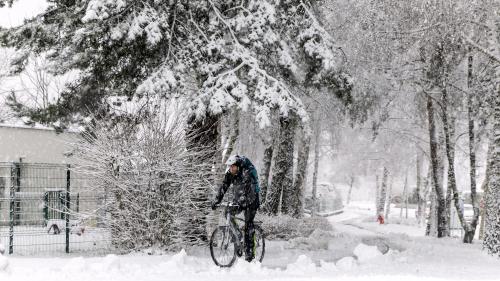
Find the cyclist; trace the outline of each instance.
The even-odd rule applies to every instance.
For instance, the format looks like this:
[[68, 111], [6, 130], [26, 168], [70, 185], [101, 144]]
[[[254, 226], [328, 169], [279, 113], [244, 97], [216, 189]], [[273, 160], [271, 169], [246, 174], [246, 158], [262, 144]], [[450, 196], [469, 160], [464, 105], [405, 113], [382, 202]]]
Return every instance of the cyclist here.
[[235, 215], [244, 212], [245, 227], [244, 228], [245, 250], [245, 259], [249, 262], [253, 260], [254, 256], [253, 247], [254, 249], [254, 239], [253, 239], [255, 231], [254, 226], [254, 220], [257, 210], [260, 206], [259, 194], [260, 190], [258, 183], [258, 177], [256, 169], [249, 159], [243, 156], [233, 155], [227, 160], [226, 164], [228, 167], [225, 174], [223, 182], [212, 202], [212, 209], [215, 210], [222, 200], [227, 190], [232, 183], [233, 187], [233, 203], [239, 205], [238, 210], [235, 210]]

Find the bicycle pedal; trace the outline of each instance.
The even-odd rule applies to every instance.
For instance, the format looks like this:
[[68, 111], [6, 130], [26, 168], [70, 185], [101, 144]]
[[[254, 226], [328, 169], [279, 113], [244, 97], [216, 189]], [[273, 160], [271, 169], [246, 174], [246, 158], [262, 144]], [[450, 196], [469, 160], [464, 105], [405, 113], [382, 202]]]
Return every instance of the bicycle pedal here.
[[237, 252], [237, 256], [240, 257], [243, 255], [243, 251], [240, 249], [238, 249]]

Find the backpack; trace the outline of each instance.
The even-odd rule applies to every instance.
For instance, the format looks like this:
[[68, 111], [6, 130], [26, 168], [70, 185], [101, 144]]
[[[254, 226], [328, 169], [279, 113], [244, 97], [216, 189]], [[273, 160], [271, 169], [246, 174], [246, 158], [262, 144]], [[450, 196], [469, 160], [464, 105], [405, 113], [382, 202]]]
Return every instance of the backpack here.
[[242, 158], [241, 156], [242, 165], [241, 163], [242, 168], [248, 169], [251, 176], [255, 185], [255, 191], [257, 194], [260, 193], [261, 189], [260, 190], [258, 175], [257, 171], [255, 167], [248, 158], [243, 156]]

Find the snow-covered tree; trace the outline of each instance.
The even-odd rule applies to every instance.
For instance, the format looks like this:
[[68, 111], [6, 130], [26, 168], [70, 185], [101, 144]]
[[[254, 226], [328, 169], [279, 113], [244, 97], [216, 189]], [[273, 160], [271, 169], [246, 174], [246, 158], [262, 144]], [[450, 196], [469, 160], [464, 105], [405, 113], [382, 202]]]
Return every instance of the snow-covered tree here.
[[[76, 69], [80, 72], [78, 79], [68, 85], [55, 105], [63, 122], [77, 122], [98, 108], [107, 97], [117, 95], [136, 101], [155, 98], [184, 100], [189, 110], [187, 132], [192, 136], [187, 144], [189, 150], [200, 146], [211, 148], [213, 152], [198, 162], [217, 165], [218, 127], [221, 117], [233, 109], [253, 113], [253, 119], [263, 128], [270, 125], [272, 112], [276, 111], [282, 120], [297, 115], [295, 122], [307, 122], [307, 115], [297, 89], [302, 87], [319, 89], [342, 98], [348, 93], [350, 81], [343, 68], [344, 58], [341, 50], [319, 22], [313, 12], [316, 1], [280, 1], [264, 0], [242, 1], [202, 0], [155, 1], [151, 0], [89, 1], [71, 1], [55, 0], [45, 12], [17, 28], [2, 31], [2, 44], [16, 48], [20, 54], [14, 64], [20, 72], [31, 53], [46, 54], [53, 66], [52, 73], [59, 74]], [[289, 176], [287, 186], [293, 184], [293, 177]]]
[[385, 166], [383, 169], [382, 180], [381, 184], [379, 200], [377, 203], [377, 216], [380, 217], [384, 218], [387, 196], [389, 175], [389, 171]]

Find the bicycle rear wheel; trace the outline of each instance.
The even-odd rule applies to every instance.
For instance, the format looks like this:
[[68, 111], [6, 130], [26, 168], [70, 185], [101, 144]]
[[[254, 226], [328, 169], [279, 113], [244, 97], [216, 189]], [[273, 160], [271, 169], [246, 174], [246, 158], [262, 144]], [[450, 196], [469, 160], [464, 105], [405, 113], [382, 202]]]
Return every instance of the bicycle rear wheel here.
[[211, 256], [215, 264], [221, 267], [231, 267], [234, 263], [236, 259], [237, 255], [236, 250], [236, 246], [234, 242], [236, 239], [233, 234], [227, 226], [222, 226], [215, 229], [212, 234], [210, 241], [210, 250]]
[[258, 226], [255, 227], [254, 244], [254, 259], [259, 262], [262, 262], [264, 257], [265, 251], [265, 242], [263, 230]]

